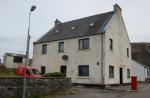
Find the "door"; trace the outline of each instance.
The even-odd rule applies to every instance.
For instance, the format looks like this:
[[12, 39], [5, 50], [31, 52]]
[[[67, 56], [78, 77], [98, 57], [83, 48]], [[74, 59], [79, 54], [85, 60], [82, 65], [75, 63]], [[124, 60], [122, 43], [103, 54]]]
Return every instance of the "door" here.
[[46, 68], [45, 66], [41, 66], [41, 74], [45, 74]]
[[119, 71], [120, 73], [120, 84], [123, 84], [123, 68], [118, 69], [121, 71]]
[[65, 66], [61, 66], [60, 71], [63, 75], [64, 73], [65, 78], [66, 76], [67, 67]]

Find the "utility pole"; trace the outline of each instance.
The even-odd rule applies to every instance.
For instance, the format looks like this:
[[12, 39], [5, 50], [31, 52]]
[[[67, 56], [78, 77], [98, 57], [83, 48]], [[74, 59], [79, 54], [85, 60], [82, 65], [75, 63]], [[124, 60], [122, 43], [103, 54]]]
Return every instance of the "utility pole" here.
[[26, 53], [25, 65], [25, 69], [23, 83], [23, 91], [22, 98], [26, 98], [26, 94], [25, 96], [26, 92], [26, 69], [28, 62], [29, 56], [29, 52], [30, 38], [30, 20], [31, 14], [36, 8], [36, 6], [32, 6], [29, 13], [29, 16], [28, 21], [29, 19], [28, 24], [29, 22], [28, 27], [27, 40]]

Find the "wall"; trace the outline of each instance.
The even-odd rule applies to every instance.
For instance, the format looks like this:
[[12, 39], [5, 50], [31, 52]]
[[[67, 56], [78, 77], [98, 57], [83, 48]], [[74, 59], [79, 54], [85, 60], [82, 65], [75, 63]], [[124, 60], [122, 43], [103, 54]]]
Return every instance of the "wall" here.
[[[120, 78], [119, 69], [122, 68], [123, 68], [123, 83], [128, 83], [130, 82], [130, 78], [127, 78], [127, 69], [130, 69], [131, 72], [131, 47], [129, 38], [127, 34], [127, 33], [122, 17], [122, 12], [118, 10], [118, 12], [115, 12], [115, 14], [112, 19], [108, 25], [106, 32], [104, 36], [105, 36], [104, 41], [104, 51], [105, 49], [104, 56], [104, 65], [105, 72], [104, 70], [105, 78], [105, 84], [116, 84], [120, 83]], [[115, 66], [114, 67], [114, 78], [109, 78], [109, 65]], [[110, 40], [109, 42], [110, 37], [113, 41], [113, 50], [110, 50]], [[127, 57], [127, 48], [129, 48], [129, 57]]]
[[[67, 78], [30, 78], [32, 79], [27, 79], [26, 97], [27, 96], [44, 95], [50, 95], [55, 92], [62, 92], [64, 93], [69, 92], [70, 89], [72, 85], [71, 83], [71, 79]], [[4, 78], [0, 77], [0, 94], [2, 98], [4, 98], [10, 96], [22, 96], [23, 78], [6, 78], [6, 77]]]
[[22, 63], [14, 63], [13, 59], [14, 61], [14, 57], [12, 56], [5, 56], [4, 63], [4, 64], [6, 67], [7, 68], [17, 68], [17, 67], [25, 65], [25, 59], [24, 57]]
[[[101, 84], [101, 35], [96, 35], [94, 36], [90, 36], [78, 38], [67, 39], [65, 40], [55, 41], [48, 43], [38, 44], [34, 44], [33, 57], [33, 66], [46, 66], [46, 72], [60, 72], [60, 66], [62, 65], [66, 65], [67, 67], [67, 77], [71, 77], [73, 83], [77, 83], [96, 84]], [[83, 39], [81, 38], [90, 38], [90, 49], [83, 50], [79, 50], [78, 47], [79, 39]], [[79, 77], [78, 74], [78, 65], [89, 65], [89, 77]], [[58, 43], [63, 41], [64, 43], [64, 53], [59, 53], [58, 50]], [[47, 53], [46, 55], [42, 55], [41, 53], [42, 47], [43, 44], [47, 44]], [[62, 60], [62, 55], [68, 55], [69, 58], [68, 61], [66, 61]], [[100, 64], [98, 65], [97, 66], [97, 61]]]
[[146, 71], [144, 67], [144, 65], [142, 65], [134, 61], [132, 61], [132, 76], [137, 76], [137, 80], [140, 81], [145, 81], [146, 77]]

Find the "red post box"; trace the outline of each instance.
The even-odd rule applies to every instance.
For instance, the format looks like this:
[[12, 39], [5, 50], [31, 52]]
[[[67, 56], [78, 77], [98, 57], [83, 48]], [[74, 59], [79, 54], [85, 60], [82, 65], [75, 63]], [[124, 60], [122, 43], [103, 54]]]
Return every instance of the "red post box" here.
[[131, 76], [131, 90], [137, 90], [137, 77], [135, 76]]

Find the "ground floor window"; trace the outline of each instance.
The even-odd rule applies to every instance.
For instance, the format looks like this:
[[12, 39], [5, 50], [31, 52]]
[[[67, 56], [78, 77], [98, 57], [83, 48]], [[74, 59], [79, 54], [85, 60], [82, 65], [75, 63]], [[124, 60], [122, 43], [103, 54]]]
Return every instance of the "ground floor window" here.
[[89, 76], [89, 65], [79, 65], [78, 68], [78, 76]]
[[127, 78], [130, 78], [130, 69], [127, 69]]
[[109, 78], [114, 78], [114, 66], [109, 66]]

